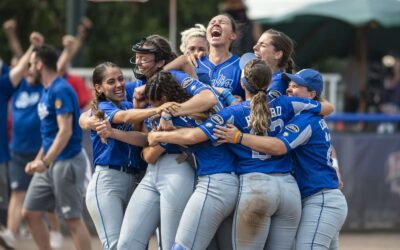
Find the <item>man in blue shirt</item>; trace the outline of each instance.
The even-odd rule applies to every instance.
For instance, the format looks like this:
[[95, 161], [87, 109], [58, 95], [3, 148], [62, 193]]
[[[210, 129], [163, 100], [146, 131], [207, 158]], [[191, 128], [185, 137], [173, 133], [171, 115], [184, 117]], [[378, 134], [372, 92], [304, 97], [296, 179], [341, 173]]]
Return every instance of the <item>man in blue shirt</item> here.
[[13, 87], [5, 83], [8, 77], [6, 73], [8, 71], [8, 67], [4, 65], [0, 61], [0, 71], [1, 69], [0, 78], [0, 212], [0, 216], [4, 221], [0, 221], [0, 245], [3, 246], [12, 247], [14, 242], [9, 242], [6, 240], [7, 236], [3, 227], [4, 227], [8, 202], [8, 180], [7, 176], [8, 168], [9, 154], [7, 134], [7, 126], [8, 106], [8, 102], [11, 97], [13, 92]]
[[76, 249], [91, 249], [90, 235], [82, 218], [83, 189], [86, 167], [85, 158], [83, 154], [81, 145], [82, 133], [78, 125], [79, 111], [79, 106], [76, 94], [66, 81], [57, 74], [57, 55], [53, 47], [46, 44], [35, 48], [30, 58], [30, 71], [36, 80], [42, 82], [44, 90], [38, 105], [38, 112], [41, 122], [42, 147], [35, 159], [27, 164], [25, 171], [34, 175], [28, 190], [24, 204], [23, 214], [27, 221], [34, 240], [40, 249], [50, 249], [49, 235], [47, 227], [43, 220], [44, 212], [57, 211], [59, 216], [64, 219], [67, 226], [70, 230]]

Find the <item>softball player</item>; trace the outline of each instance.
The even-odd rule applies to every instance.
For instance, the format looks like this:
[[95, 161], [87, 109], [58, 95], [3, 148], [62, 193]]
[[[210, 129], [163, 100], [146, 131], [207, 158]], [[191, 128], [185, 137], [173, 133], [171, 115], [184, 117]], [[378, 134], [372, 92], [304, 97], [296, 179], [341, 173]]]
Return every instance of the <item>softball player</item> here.
[[[339, 183], [336, 171], [333, 166], [332, 157], [332, 149], [331, 138], [328, 126], [322, 118], [318, 115], [306, 113], [295, 117], [286, 125], [284, 129], [277, 137], [284, 144], [286, 149], [293, 152], [295, 176], [297, 182], [301, 193], [302, 203], [302, 214], [300, 223], [296, 238], [296, 249], [302, 250], [311, 249], [338, 249], [339, 232], [346, 218], [348, 209], [346, 200], [339, 188]], [[314, 99], [319, 98], [323, 88], [323, 82], [322, 77], [319, 72], [311, 69], [304, 69], [294, 75], [290, 74], [284, 74], [291, 80], [287, 92], [289, 96], [295, 96]]]
[[[296, 239], [296, 249], [334, 249], [338, 248], [337, 239], [338, 233], [345, 219], [347, 212], [347, 205], [344, 196], [338, 189], [338, 179], [335, 170], [332, 165], [331, 155], [332, 149], [329, 131], [325, 122], [319, 115], [311, 113], [304, 113], [293, 117], [276, 137], [243, 134], [234, 127], [226, 128], [220, 128], [214, 132], [225, 141], [234, 143], [233, 136], [239, 133], [242, 137], [241, 144], [263, 153], [277, 156], [286, 154], [288, 151], [295, 150], [293, 155], [295, 175], [301, 192], [303, 209], [300, 223]], [[285, 74], [284, 76], [292, 80], [287, 91], [289, 95], [312, 99], [319, 96], [322, 90], [322, 78], [317, 71], [306, 69], [295, 75]]]
[[95, 171], [87, 189], [86, 202], [89, 211], [104, 249], [116, 249], [123, 218], [126, 207], [136, 185], [140, 180], [141, 176], [140, 169], [141, 162], [140, 155], [140, 148], [129, 144], [136, 140], [136, 146], [143, 146], [147, 144], [145, 135], [134, 131], [131, 122], [137, 122], [157, 113], [158, 109], [152, 109], [140, 110], [132, 109], [132, 103], [123, 101], [125, 98], [125, 80], [119, 67], [112, 63], [108, 62], [100, 64], [96, 67], [93, 73], [93, 82], [96, 94], [96, 98], [91, 112], [95, 114], [97, 110], [103, 111], [105, 115], [105, 119], [110, 122], [113, 128], [130, 134], [118, 139], [108, 138], [104, 142], [95, 131], [91, 130], [91, 137], [93, 145], [93, 154]]
[[211, 84], [213, 87], [225, 89], [229, 90], [234, 95], [244, 98], [244, 92], [240, 84], [240, 77], [241, 71], [239, 65], [240, 58], [236, 55], [234, 55], [230, 52], [230, 48], [233, 42], [237, 38], [236, 31], [236, 26], [233, 19], [226, 15], [217, 15], [211, 19], [207, 27], [207, 39], [210, 46], [210, 50], [209, 54], [201, 58], [195, 63], [198, 67], [197, 71], [207, 72], [211, 80]]
[[[236, 203], [238, 191], [238, 180], [235, 173], [233, 155], [228, 152], [226, 145], [213, 145], [208, 142], [188, 148], [195, 156], [197, 169], [196, 170], [197, 182], [196, 189], [188, 201], [181, 217], [175, 239], [175, 243], [172, 249], [206, 249], [223, 220], [227, 218], [233, 211]], [[153, 132], [149, 133], [149, 139], [150, 145], [155, 145], [159, 142], [182, 144], [194, 144], [208, 140], [207, 134], [204, 131], [201, 124], [199, 128], [181, 129], [169, 132]], [[175, 126], [188, 127], [198, 126], [198, 123], [190, 117], [172, 117], [163, 112], [162, 119], [172, 119]], [[161, 232], [163, 232], [163, 224], [161, 221]], [[152, 87], [154, 92], [158, 87]]]
[[[301, 211], [300, 194], [295, 180], [290, 174], [292, 168], [290, 156], [286, 155], [277, 157], [262, 153], [239, 144], [230, 144], [232, 152], [237, 156], [237, 172], [240, 176], [240, 186], [238, 202], [236, 209], [233, 232], [234, 238], [234, 249], [263, 249], [266, 243], [266, 249], [291, 249], [300, 218]], [[245, 66], [242, 81], [248, 101], [226, 108], [217, 114], [220, 118], [212, 117], [209, 122], [208, 128], [210, 134], [215, 127], [229, 124], [228, 120], [233, 120], [232, 124], [239, 128], [240, 132], [235, 135], [234, 142], [238, 143], [242, 142], [242, 132], [261, 135], [267, 134], [273, 136], [279, 132], [286, 121], [301, 111], [320, 113], [322, 107], [318, 102], [299, 98], [295, 99], [283, 96], [266, 103], [265, 91], [271, 79], [272, 72], [262, 60], [250, 60]], [[221, 142], [230, 142], [223, 139]]]
[[[193, 169], [187, 161], [176, 162], [180, 155], [181, 151], [178, 147], [168, 144], [161, 146], [151, 147], [144, 149], [143, 154], [144, 159], [149, 163], [145, 176], [132, 196], [122, 226], [118, 249], [145, 249], [150, 238], [156, 227], [160, 225], [162, 249], [169, 249], [173, 245], [180, 218], [187, 202], [192, 193], [195, 178]], [[169, 72], [161, 71], [152, 76], [146, 84], [145, 95], [146, 99], [154, 106], [158, 106], [166, 101], [185, 102], [192, 96], [211, 88], [196, 81], [187, 82], [183, 86], [178, 84], [176, 80], [181, 78], [179, 72], [173, 71]], [[174, 126], [196, 126], [196, 121], [192, 118], [185, 116], [175, 117], [172, 119], [163, 114], [160, 119], [173, 121]], [[153, 119], [149, 123], [154, 125], [148, 127], [151, 129], [158, 126], [157, 120]], [[146, 225], [142, 222], [146, 220]]]
[[[292, 58], [294, 50], [293, 42], [287, 35], [282, 32], [270, 29], [263, 33], [253, 48], [254, 52], [258, 59], [263, 60], [266, 64], [270, 66], [273, 73], [271, 83], [267, 89], [267, 93], [268, 97], [272, 99], [280, 96], [285, 95], [288, 84], [287, 80], [282, 78], [282, 74], [286, 72], [292, 73], [294, 66], [294, 62]], [[241, 56], [243, 57], [247, 55], [246, 54]]]

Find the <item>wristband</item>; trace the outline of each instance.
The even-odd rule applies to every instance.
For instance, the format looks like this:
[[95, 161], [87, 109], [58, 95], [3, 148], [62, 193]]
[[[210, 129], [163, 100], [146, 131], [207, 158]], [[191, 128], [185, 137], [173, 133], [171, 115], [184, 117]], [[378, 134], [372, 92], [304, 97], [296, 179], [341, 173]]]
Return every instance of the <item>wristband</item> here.
[[242, 133], [239, 131], [238, 130], [234, 136], [233, 141], [235, 143], [239, 143], [239, 140], [242, 140], [240, 138]]
[[161, 119], [165, 120], [166, 121], [171, 121], [172, 119], [172, 117], [168, 116], [170, 117], [161, 115]]
[[230, 104], [236, 100], [236, 99], [228, 89], [224, 89], [221, 94], [222, 97], [224, 101], [227, 105], [227, 106], [232, 105]]
[[238, 140], [238, 143], [241, 144], [242, 142], [242, 141], [244, 134], [242, 133], [241, 132]]

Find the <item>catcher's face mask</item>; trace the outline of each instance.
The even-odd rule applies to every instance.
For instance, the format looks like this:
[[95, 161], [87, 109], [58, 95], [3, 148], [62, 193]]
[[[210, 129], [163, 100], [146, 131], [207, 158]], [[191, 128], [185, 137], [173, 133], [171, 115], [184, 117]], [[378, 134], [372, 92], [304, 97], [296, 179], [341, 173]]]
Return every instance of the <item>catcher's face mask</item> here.
[[130, 60], [130, 62], [133, 66], [133, 72], [136, 78], [140, 80], [144, 81], [158, 70], [153, 69], [156, 67], [155, 65], [158, 61], [162, 60], [162, 54], [161, 50], [156, 43], [150, 40], [143, 38], [140, 42], [132, 46], [132, 50], [134, 53], [133, 57]]

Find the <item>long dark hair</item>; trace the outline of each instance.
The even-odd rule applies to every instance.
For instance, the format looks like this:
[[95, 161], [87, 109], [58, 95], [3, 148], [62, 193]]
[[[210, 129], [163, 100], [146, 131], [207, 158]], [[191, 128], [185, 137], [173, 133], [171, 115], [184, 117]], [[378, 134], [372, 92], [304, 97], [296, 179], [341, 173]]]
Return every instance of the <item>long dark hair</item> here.
[[[92, 82], [94, 87], [97, 85], [101, 85], [104, 80], [105, 74], [104, 76], [105, 71], [109, 68], [119, 68], [115, 63], [109, 62], [105, 62], [96, 66], [93, 72], [92, 77]], [[107, 99], [103, 92], [101, 93], [97, 92], [96, 88], [94, 88], [95, 93], [95, 97], [92, 102], [91, 105], [92, 113], [95, 114], [98, 110], [98, 103]]]
[[295, 64], [293, 59], [294, 49], [294, 43], [292, 39], [284, 33], [273, 29], [269, 29], [263, 33], [268, 33], [271, 37], [272, 41], [272, 45], [273, 45], [276, 51], [282, 51], [282, 57], [278, 63], [278, 67], [280, 68], [284, 68], [286, 73], [293, 73], [293, 72], [295, 68]]
[[160, 71], [155, 74], [147, 81], [144, 93], [145, 98], [151, 101], [160, 101], [164, 97], [166, 102], [170, 101], [182, 103], [190, 99], [191, 97], [174, 78], [170, 72], [164, 71]]

